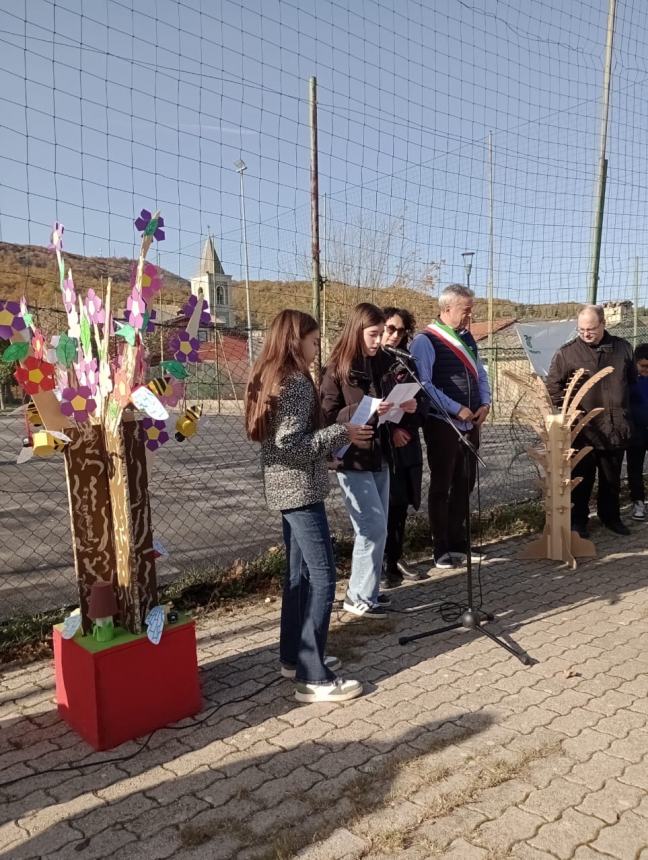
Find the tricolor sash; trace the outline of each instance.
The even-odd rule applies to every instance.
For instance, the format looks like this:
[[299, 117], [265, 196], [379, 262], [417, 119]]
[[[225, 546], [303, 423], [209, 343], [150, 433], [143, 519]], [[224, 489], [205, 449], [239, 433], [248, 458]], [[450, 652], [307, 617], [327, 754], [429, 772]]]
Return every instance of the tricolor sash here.
[[444, 343], [464, 365], [469, 372], [478, 380], [478, 370], [476, 357], [473, 351], [463, 340], [453, 328], [437, 320], [426, 326], [426, 331]]

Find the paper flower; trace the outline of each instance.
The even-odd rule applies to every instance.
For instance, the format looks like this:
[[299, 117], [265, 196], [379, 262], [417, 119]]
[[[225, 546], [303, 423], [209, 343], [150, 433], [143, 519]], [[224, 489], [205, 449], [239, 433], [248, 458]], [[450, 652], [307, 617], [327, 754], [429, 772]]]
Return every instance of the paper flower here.
[[161, 241], [165, 239], [165, 232], [160, 228], [164, 227], [164, 220], [161, 216], [157, 218], [153, 218], [151, 212], [145, 209], [141, 209], [140, 215], [135, 221], [135, 226], [138, 231], [148, 236], [153, 236], [156, 240]]
[[70, 272], [67, 279], [64, 280], [63, 291], [63, 301], [66, 312], [69, 314], [76, 310], [76, 294], [71, 272]]
[[185, 385], [183, 381], [176, 379], [171, 379], [168, 387], [164, 394], [159, 398], [163, 404], [173, 407], [177, 405], [184, 397], [185, 389]]
[[150, 450], [155, 450], [170, 439], [166, 429], [165, 421], [155, 420], [149, 417], [144, 417], [141, 422], [141, 426], [144, 432], [146, 441], [145, 442], [146, 447]]
[[142, 327], [142, 331], [146, 333], [151, 333], [155, 332], [155, 320], [157, 315], [155, 309], [152, 309], [147, 311], [144, 315], [143, 323]]
[[[195, 295], [191, 295], [186, 303], [180, 311], [181, 315], [189, 319], [193, 313], [198, 301], [198, 297]], [[211, 317], [207, 309], [208, 304], [206, 300], [202, 298], [202, 306], [199, 326], [205, 326], [211, 324]]]
[[181, 363], [190, 362], [196, 362], [200, 361], [198, 352], [200, 345], [198, 340], [190, 336], [188, 332], [183, 331], [169, 340], [169, 348], [173, 353], [175, 359]]
[[131, 388], [123, 371], [121, 370], [116, 372], [114, 379], [113, 396], [114, 399], [121, 408], [125, 408], [128, 404], [130, 400]]
[[130, 325], [136, 329], [140, 329], [143, 323], [143, 316], [146, 310], [146, 304], [143, 298], [136, 288], [134, 287], [127, 301], [128, 320]]
[[27, 393], [32, 395], [44, 391], [49, 391], [55, 389], [54, 370], [54, 365], [38, 359], [34, 355], [25, 359], [24, 364], [15, 371], [15, 377], [19, 383]]
[[14, 331], [21, 331], [25, 329], [26, 325], [22, 315], [20, 306], [17, 302], [6, 300], [0, 300], [0, 339], [10, 340]]
[[80, 385], [88, 387], [93, 395], [97, 392], [99, 377], [97, 363], [95, 358], [88, 360], [84, 358], [73, 365]]
[[20, 300], [19, 306], [21, 315], [27, 327], [33, 327], [33, 318], [32, 314], [28, 311], [27, 301], [24, 295], [23, 295]]
[[[141, 287], [144, 300], [149, 304], [153, 295], [160, 291], [163, 285], [163, 280], [159, 269], [152, 263], [145, 261], [143, 268]], [[131, 287], [134, 287], [136, 283], [138, 264], [136, 262], [131, 269]]]
[[78, 422], [82, 423], [88, 420], [89, 414], [95, 412], [96, 408], [96, 404], [92, 396], [92, 392], [88, 386], [80, 386], [76, 388], [67, 387], [62, 390], [61, 411], [65, 416], [73, 419]]
[[91, 287], [88, 291], [85, 301], [85, 308], [89, 321], [94, 324], [103, 324], [105, 321], [105, 311], [102, 306], [102, 302], [100, 296], [99, 298]]
[[56, 221], [53, 225], [52, 232], [50, 236], [50, 242], [48, 246], [48, 250], [53, 251], [63, 251], [63, 241], [64, 225]]
[[42, 359], [44, 356], [45, 343], [45, 339], [40, 331], [36, 331], [31, 340], [31, 345], [34, 355], [38, 359]]

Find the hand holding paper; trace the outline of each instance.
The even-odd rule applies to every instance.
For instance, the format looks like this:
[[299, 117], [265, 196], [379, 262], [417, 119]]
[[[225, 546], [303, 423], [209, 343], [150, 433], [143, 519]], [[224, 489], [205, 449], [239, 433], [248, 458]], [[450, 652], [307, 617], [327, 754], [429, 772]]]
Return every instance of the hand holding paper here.
[[[360, 402], [349, 423], [351, 425], [366, 425], [368, 421], [377, 410], [382, 402], [380, 398], [375, 398], [365, 395]], [[333, 453], [336, 458], [342, 458], [350, 446], [348, 443], [347, 445]]]
[[[378, 423], [382, 424], [386, 421], [397, 423], [402, 419], [404, 413], [403, 406], [413, 399], [414, 399], [420, 387], [419, 383], [412, 382], [408, 383], [397, 384], [390, 392], [388, 396], [391, 408], [383, 414], [381, 414]], [[407, 412], [411, 411], [408, 407]]]

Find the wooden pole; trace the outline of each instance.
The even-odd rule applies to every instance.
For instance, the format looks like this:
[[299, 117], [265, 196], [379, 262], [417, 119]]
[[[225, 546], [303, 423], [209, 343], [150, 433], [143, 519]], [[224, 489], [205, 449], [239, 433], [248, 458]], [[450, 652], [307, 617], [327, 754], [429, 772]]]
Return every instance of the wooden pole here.
[[[311, 77], [309, 83], [310, 131], [310, 187], [311, 209], [311, 247], [312, 269], [312, 295], [313, 315], [321, 329], [320, 291], [321, 287], [319, 221], [319, 205], [317, 107], [317, 77]], [[321, 341], [319, 354], [316, 360], [318, 378], [321, 368]]]

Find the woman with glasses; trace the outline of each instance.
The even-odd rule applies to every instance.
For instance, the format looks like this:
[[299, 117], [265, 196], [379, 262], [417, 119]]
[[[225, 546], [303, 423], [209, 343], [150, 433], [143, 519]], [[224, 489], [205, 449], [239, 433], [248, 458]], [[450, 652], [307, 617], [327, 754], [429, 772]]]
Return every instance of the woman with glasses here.
[[[422, 421], [422, 414], [418, 411], [412, 414], [405, 414], [399, 424], [390, 424], [392, 451], [387, 533], [381, 585], [385, 588], [394, 588], [402, 584], [403, 579], [414, 581], [425, 578], [425, 574], [410, 571], [401, 563], [407, 513], [410, 503], [415, 510], [419, 509], [421, 498], [422, 468], [423, 461], [419, 432]], [[381, 345], [407, 351], [408, 343], [415, 330], [415, 319], [408, 310], [394, 307], [387, 307], [382, 310], [386, 320]], [[411, 364], [411, 369], [416, 371], [414, 362], [396, 358], [383, 381], [383, 389], [386, 395], [397, 384], [412, 381], [403, 363]]]

